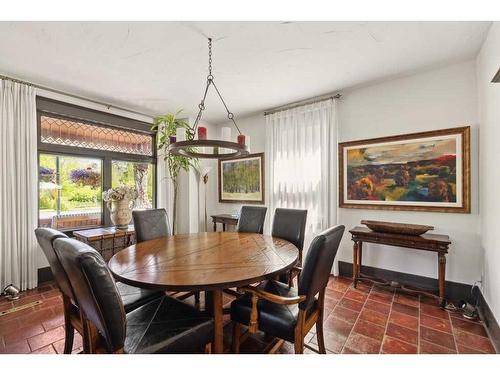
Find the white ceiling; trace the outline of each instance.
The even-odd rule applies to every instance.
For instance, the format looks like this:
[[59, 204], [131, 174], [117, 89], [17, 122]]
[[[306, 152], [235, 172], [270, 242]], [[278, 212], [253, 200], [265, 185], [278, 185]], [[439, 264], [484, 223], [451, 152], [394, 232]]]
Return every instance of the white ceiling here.
[[[11, 76], [67, 92], [153, 115], [183, 109], [186, 115], [194, 115], [203, 92], [207, 70], [207, 44], [205, 36], [214, 37], [214, 74], [216, 82], [230, 108], [238, 117], [273, 107], [365, 83], [405, 74], [474, 57], [479, 49], [489, 26], [489, 22], [0, 22], [0, 74]], [[225, 113], [221, 103], [212, 96], [207, 100], [205, 120], [212, 122], [224, 121]]]

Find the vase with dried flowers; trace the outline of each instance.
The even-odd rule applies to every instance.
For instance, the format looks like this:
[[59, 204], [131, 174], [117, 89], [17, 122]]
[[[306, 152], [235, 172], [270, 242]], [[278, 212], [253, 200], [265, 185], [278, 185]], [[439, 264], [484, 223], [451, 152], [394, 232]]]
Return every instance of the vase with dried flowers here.
[[132, 219], [132, 210], [135, 200], [137, 197], [137, 192], [135, 188], [122, 185], [116, 188], [109, 189], [103, 193], [103, 200], [107, 202], [107, 206], [110, 212], [110, 218], [113, 224], [119, 229], [126, 229]]

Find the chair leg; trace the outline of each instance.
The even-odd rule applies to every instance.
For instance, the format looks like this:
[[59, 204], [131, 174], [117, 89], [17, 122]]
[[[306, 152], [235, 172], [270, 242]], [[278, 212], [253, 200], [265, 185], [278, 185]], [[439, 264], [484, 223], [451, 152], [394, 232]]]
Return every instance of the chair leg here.
[[74, 338], [74, 332], [75, 330], [71, 322], [71, 303], [67, 297], [63, 298], [64, 317], [65, 339], [64, 349], [63, 354], [71, 354], [73, 346]]
[[71, 354], [72, 352], [73, 345], [74, 339], [74, 328], [71, 324], [70, 322], [65, 322], [65, 335], [64, 354]]
[[236, 354], [238, 354], [240, 349], [241, 326], [242, 326], [241, 323], [235, 322], [233, 322], [233, 328], [232, 347], [232, 352]]
[[297, 323], [294, 332], [294, 344], [295, 354], [303, 354], [304, 348], [304, 335], [305, 337], [304, 329], [305, 319], [306, 313], [305, 315], [305, 310], [299, 309], [299, 314], [297, 319]]
[[326, 354], [326, 351], [324, 341], [323, 323], [324, 313], [324, 303], [325, 293], [324, 289], [319, 293], [318, 304], [319, 314], [316, 323], [316, 332], [319, 352], [322, 354]]
[[321, 354], [326, 354], [326, 351], [324, 342], [323, 323], [323, 316], [319, 316], [317, 321], [316, 324], [316, 334], [319, 352]]
[[303, 354], [304, 346], [304, 339], [303, 335], [299, 335], [298, 338], [296, 335], [294, 344], [295, 354]]
[[195, 292], [195, 304], [198, 306], [200, 303], [200, 292]]

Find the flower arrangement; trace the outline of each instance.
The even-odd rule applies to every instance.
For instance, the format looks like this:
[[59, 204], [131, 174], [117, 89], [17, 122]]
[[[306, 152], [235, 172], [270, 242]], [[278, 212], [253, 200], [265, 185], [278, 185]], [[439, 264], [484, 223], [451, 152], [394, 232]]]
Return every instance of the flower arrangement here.
[[103, 193], [103, 200], [107, 202], [110, 201], [120, 201], [125, 199], [131, 201], [135, 200], [138, 195], [137, 190], [133, 187], [129, 187], [122, 184], [120, 187], [114, 188], [108, 190]]
[[85, 185], [89, 185], [93, 187], [99, 186], [101, 182], [101, 176], [100, 172], [90, 169], [76, 169], [71, 171], [70, 178], [73, 183]]

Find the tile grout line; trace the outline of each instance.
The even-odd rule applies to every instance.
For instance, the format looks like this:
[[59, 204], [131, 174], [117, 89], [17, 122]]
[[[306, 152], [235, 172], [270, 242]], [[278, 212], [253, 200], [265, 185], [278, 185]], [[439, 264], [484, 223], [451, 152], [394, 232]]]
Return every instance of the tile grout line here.
[[392, 293], [393, 293], [390, 305], [390, 308], [388, 313], [387, 320], [385, 328], [381, 346], [379, 350], [379, 354], [383, 354], [382, 351], [383, 345], [387, 336], [386, 334], [388, 327], [390, 319], [391, 314], [392, 312], [395, 295], [395, 291], [393, 289]]
[[417, 333], [417, 354], [422, 354], [421, 351], [421, 334], [420, 330], [421, 324], [421, 315], [422, 311], [421, 306], [421, 295], [419, 295], [418, 298], [418, 314]]

